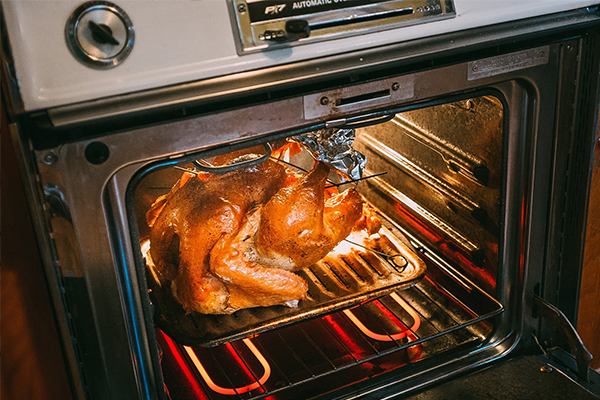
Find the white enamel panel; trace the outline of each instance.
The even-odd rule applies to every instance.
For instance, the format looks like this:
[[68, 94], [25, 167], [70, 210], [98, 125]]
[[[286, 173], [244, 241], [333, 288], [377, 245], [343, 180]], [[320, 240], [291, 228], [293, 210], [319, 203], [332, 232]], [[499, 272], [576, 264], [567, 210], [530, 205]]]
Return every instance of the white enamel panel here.
[[338, 53], [342, 53], [487, 25], [589, 6], [598, 0], [455, 0], [457, 16], [451, 19], [325, 42], [313, 43], [286, 49], [238, 56], [226, 0], [112, 0], [126, 11], [133, 22], [135, 30], [135, 44], [129, 57], [117, 67], [106, 70], [96, 70], [81, 64], [70, 54], [65, 40], [64, 29], [68, 16], [83, 2], [68, 0], [10, 0], [1, 2], [25, 109], [29, 111], [48, 108], [122, 94], [272, 66]]

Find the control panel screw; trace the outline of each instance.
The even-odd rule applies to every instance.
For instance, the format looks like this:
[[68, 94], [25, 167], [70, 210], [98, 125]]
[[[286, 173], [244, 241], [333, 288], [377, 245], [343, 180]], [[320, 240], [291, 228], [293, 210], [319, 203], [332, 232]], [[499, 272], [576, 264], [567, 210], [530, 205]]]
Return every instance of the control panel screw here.
[[50, 152], [46, 154], [43, 159], [45, 164], [49, 165], [50, 166], [54, 165], [58, 160], [58, 159], [57, 155], [53, 152]]
[[399, 90], [400, 86], [399, 83], [395, 82], [394, 82], [391, 87], [392, 90], [395, 91]]
[[472, 66], [472, 71], [475, 71], [473, 72], [477, 71], [478, 67], [475, 65]]
[[237, 9], [239, 13], [244, 13], [246, 10], [246, 5], [244, 4], [238, 4], [238, 5]]
[[327, 105], [329, 103], [329, 99], [325, 96], [320, 99], [320, 104], [323, 105]]
[[570, 45], [566, 45], [568, 46], [566, 47], [568, 51], [572, 51], [573, 50], [573, 46], [569, 44]]

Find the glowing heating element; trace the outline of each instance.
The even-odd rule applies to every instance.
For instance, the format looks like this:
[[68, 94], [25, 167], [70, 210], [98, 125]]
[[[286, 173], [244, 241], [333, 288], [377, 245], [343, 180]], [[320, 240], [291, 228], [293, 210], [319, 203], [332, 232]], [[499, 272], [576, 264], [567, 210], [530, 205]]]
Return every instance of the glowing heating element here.
[[[271, 368], [268, 362], [261, 353], [254, 345], [249, 338], [242, 340], [260, 363], [264, 370], [263, 376], [257, 381], [249, 385], [233, 388], [225, 388], [215, 384], [190, 346], [183, 346], [194, 365], [209, 388], [215, 392], [224, 395], [234, 395], [249, 392], [258, 388], [264, 384], [269, 378], [271, 373]], [[383, 335], [375, 333], [368, 328], [349, 310], [343, 310], [344, 314], [358, 327], [363, 334], [375, 340], [384, 341], [389, 341], [401, 339], [418, 329], [420, 325], [420, 318], [417, 312], [407, 303], [395, 293], [391, 293], [390, 297], [400, 305], [413, 319], [414, 323], [410, 328], [396, 334], [390, 335]]]
[[382, 341], [390, 341], [402, 339], [407, 335], [407, 332], [416, 332], [420, 325], [420, 318], [417, 312], [407, 303], [395, 293], [391, 293], [390, 297], [398, 303], [413, 319], [414, 323], [409, 329], [393, 335], [383, 335], [374, 332], [368, 328], [353, 314], [351, 310], [343, 310], [344, 314], [358, 327], [363, 334], [375, 340]]
[[208, 386], [217, 393], [225, 395], [234, 395], [248, 392], [258, 388], [262, 385], [269, 379], [271, 372], [270, 365], [260, 352], [248, 338], [242, 340], [251, 351], [263, 367], [264, 369], [264, 374], [259, 380], [249, 385], [236, 388], [224, 388], [214, 383], [191, 347], [187, 346], [183, 346], [198, 371]]

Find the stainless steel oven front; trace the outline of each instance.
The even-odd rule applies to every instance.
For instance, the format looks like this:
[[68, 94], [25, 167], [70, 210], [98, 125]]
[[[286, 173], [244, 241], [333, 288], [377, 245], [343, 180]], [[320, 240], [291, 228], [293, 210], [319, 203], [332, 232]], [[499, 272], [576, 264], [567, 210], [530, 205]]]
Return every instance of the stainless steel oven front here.
[[[77, 398], [170, 398], [174, 399], [271, 398], [381, 398], [400, 397], [505, 360], [544, 351], [548, 357], [554, 345], [567, 343], [580, 368], [564, 369], [578, 390], [599, 391], [587, 369], [585, 350], [565, 321], [576, 321], [585, 197], [598, 108], [599, 32], [600, 13], [593, 7], [335, 54], [321, 54], [317, 57], [178, 84], [30, 110], [19, 101], [18, 73], [5, 69], [6, 94], [13, 94], [11, 133], [17, 148], [74, 390]], [[242, 307], [214, 313], [190, 309], [182, 299], [186, 233], [182, 229], [168, 243], [172, 272], [155, 267], [147, 245], [152, 243], [155, 205], [166, 195], [167, 210], [202, 210], [185, 212], [181, 218], [211, 231], [213, 214], [204, 214], [204, 205], [176, 205], [174, 200], [192, 182], [200, 187], [190, 202], [233, 201], [233, 194], [266, 162], [289, 171], [281, 190], [293, 190], [307, 180], [317, 154], [306, 142], [339, 134], [352, 135], [342, 142], [367, 158], [355, 182], [333, 181], [324, 187], [337, 192], [358, 191], [366, 214], [377, 221], [376, 235], [352, 233], [316, 264], [295, 272], [307, 285], [307, 293], [293, 304]], [[279, 51], [357, 34], [343, 30], [354, 22], [370, 26], [391, 17], [393, 30], [411, 25], [406, 1], [370, 6], [344, 18], [343, 8], [282, 20], [273, 17], [280, 4], [250, 1], [230, 6], [239, 55]], [[203, 254], [204, 273], [222, 277], [232, 295], [236, 280], [217, 272], [212, 263], [218, 247], [213, 241], [206, 253], [196, 253], [208, 239], [192, 241], [192, 255]], [[452, 1], [413, 6], [436, 24], [455, 15]], [[243, 211], [243, 221], [251, 220], [257, 202], [265, 220], [273, 193], [261, 200], [253, 200]], [[91, 21], [87, 26], [98, 41], [110, 41], [111, 28]], [[229, 160], [245, 155], [224, 172], [213, 170], [223, 160]], [[95, 4], [101, 12], [122, 13], [104, 4]], [[282, 30], [283, 39], [265, 38]], [[402, 253], [402, 263], [389, 260]]]

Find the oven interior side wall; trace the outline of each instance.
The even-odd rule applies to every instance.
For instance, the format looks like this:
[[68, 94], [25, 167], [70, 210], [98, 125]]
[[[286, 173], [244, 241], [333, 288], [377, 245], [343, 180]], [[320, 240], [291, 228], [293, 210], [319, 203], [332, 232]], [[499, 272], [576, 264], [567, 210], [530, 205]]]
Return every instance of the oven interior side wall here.
[[[359, 130], [355, 147], [367, 155], [369, 173], [388, 172], [383, 177], [365, 181], [361, 188], [368, 198], [393, 215], [398, 215], [402, 225], [415, 218], [419, 221], [411, 230], [426, 241], [445, 257], [459, 264], [463, 273], [490, 294], [495, 294], [498, 271], [498, 251], [501, 215], [500, 204], [503, 170], [502, 161], [503, 127], [504, 117], [502, 101], [495, 96], [480, 96], [398, 114], [392, 121], [383, 125]], [[394, 197], [386, 183], [399, 191], [402, 195]]]

